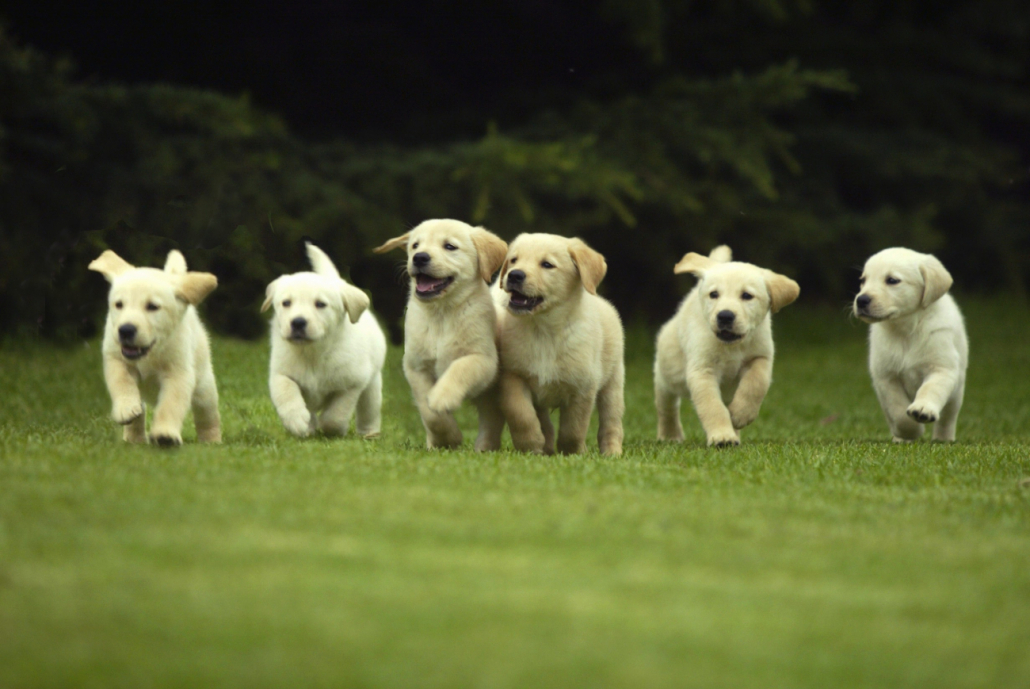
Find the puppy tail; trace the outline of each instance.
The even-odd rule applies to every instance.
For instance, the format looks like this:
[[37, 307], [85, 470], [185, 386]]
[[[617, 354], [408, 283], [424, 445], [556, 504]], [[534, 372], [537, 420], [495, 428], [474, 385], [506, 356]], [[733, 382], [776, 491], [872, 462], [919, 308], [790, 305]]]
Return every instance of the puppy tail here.
[[187, 266], [186, 261], [182, 253], [177, 250], [171, 250], [168, 254], [164, 268], [164, 272], [176, 275], [185, 275], [187, 272]]
[[708, 256], [713, 260], [719, 262], [732, 262], [732, 250], [726, 245], [720, 245], [712, 250]]
[[306, 252], [313, 269], [316, 274], [339, 279], [340, 276], [335, 266], [329, 257], [319, 248], [310, 242], [306, 242]]

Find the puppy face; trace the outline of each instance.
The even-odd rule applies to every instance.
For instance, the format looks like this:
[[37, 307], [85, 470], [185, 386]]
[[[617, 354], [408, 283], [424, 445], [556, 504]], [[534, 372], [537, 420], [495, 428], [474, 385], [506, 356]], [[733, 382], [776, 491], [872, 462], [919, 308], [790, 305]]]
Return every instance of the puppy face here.
[[953, 279], [942, 264], [934, 256], [902, 248], [890, 248], [877, 253], [866, 262], [860, 281], [861, 289], [854, 301], [853, 307], [855, 315], [865, 322], [872, 323], [908, 316], [940, 299], [950, 288]]
[[506, 307], [511, 314], [521, 315], [543, 312], [566, 301], [582, 290], [594, 294], [607, 269], [604, 257], [579, 239], [539, 233], [519, 235], [510, 245], [500, 278], [502, 288], [511, 295]]
[[420, 301], [446, 300], [447, 296], [480, 279], [489, 282], [503, 260], [507, 246], [505, 242], [483, 228], [471, 226], [457, 220], [430, 220], [422, 223], [405, 235], [392, 239], [373, 251], [380, 253], [404, 246], [408, 253], [407, 268], [412, 284], [412, 292]]
[[208, 273], [187, 272], [185, 261], [178, 251], [170, 252], [165, 269], [135, 268], [110, 251], [106, 251], [88, 267], [103, 274], [111, 283], [109, 295], [108, 330], [119, 343], [122, 357], [133, 362], [145, 357], [155, 345], [171, 337], [191, 304], [198, 304], [218, 285], [215, 276]]

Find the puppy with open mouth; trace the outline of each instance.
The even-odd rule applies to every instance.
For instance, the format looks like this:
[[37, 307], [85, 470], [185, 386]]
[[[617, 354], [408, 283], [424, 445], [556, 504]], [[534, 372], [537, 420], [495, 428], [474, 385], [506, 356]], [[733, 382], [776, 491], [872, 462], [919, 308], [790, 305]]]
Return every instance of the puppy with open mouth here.
[[892, 433], [894, 443], [910, 442], [922, 436], [925, 423], [934, 423], [933, 440], [954, 441], [958, 416], [962, 405], [968, 358], [968, 342], [962, 315], [949, 292], [953, 278], [936, 257], [903, 248], [890, 248], [877, 253], [866, 261], [860, 281], [861, 289], [853, 303], [854, 315], [871, 325], [869, 341], [869, 366], [874, 388]]
[[[500, 386], [501, 405], [516, 450], [550, 454], [556, 451], [571, 454], [584, 453], [590, 419], [596, 403], [599, 417], [598, 444], [602, 454], [621, 455], [623, 439], [624, 388], [624, 333], [618, 313], [610, 303], [595, 293], [608, 268], [603, 256], [579, 239], [547, 234], [522, 234], [511, 243], [494, 296], [500, 312], [499, 335], [501, 363]], [[556, 408], [560, 410], [560, 425], [556, 439], [549, 413]]]
[[208, 337], [195, 308], [217, 287], [217, 279], [213, 274], [188, 271], [183, 254], [174, 250], [169, 253], [163, 270], [135, 267], [108, 249], [88, 265], [89, 269], [100, 273], [110, 282], [109, 305], [102, 347], [105, 379], [112, 400], [114, 420], [124, 426], [123, 438], [130, 443], [147, 441], [144, 400], [156, 405], [149, 437], [163, 448], [182, 444], [181, 430], [186, 415], [192, 407], [198, 439], [202, 442], [221, 442], [217, 387], [212, 366]]
[[357, 434], [368, 439], [379, 435], [381, 425], [382, 371], [386, 353], [386, 339], [370, 307], [370, 301], [365, 293], [342, 279], [330, 258], [315, 245], [308, 243], [305, 248], [314, 272], [302, 272], [281, 276], [268, 285], [262, 312], [274, 306], [269, 386], [272, 401], [287, 431], [296, 436], [306, 437], [317, 429], [328, 435], [345, 435], [353, 415]]
[[428, 448], [457, 447], [462, 443], [462, 433], [452, 413], [467, 399], [473, 400], [479, 411], [479, 432], [475, 444], [476, 450], [494, 450], [500, 447], [503, 419], [497, 404], [495, 383], [497, 375], [496, 316], [487, 286], [503, 261], [507, 247], [505, 242], [484, 228], [471, 226], [458, 220], [438, 219], [425, 221], [409, 232], [388, 241], [373, 251], [381, 253], [398, 248], [406, 248], [410, 291], [405, 320], [404, 371], [426, 430]]
[[692, 273], [699, 281], [682, 303], [676, 314], [660, 331], [657, 339], [654, 378], [659, 440], [682, 441], [684, 436], [680, 415], [680, 399], [690, 395], [710, 446], [740, 445], [739, 430], [755, 421], [771, 383], [774, 350], [770, 316], [794, 301], [799, 295], [799, 285], [789, 278], [747, 263], [733, 262], [730, 248], [720, 245], [707, 257], [690, 252], [674, 268], [675, 274]]

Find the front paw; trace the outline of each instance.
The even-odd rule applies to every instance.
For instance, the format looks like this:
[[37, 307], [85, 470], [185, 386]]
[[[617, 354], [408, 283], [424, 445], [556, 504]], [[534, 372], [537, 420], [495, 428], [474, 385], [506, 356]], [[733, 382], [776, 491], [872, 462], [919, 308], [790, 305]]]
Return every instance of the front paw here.
[[438, 414], [451, 413], [460, 407], [464, 397], [461, 391], [457, 390], [450, 386], [441, 386], [438, 382], [430, 391], [427, 397], [427, 404], [430, 410]]
[[291, 434], [298, 437], [307, 437], [312, 433], [311, 414], [306, 409], [302, 412], [297, 412], [290, 414], [282, 414], [281, 419], [286, 430]]
[[907, 408], [906, 412], [909, 417], [921, 423], [931, 423], [937, 420], [940, 410], [927, 403], [914, 402]]
[[719, 447], [740, 446], [740, 441], [739, 435], [734, 431], [719, 431], [708, 435], [707, 443], [709, 447]]
[[759, 408], [743, 405], [731, 404], [728, 409], [733, 427], [738, 430], [748, 426], [756, 420], [759, 412]]
[[182, 445], [182, 439], [180, 433], [164, 432], [162, 433], [155, 433], [150, 436], [150, 441], [162, 448], [174, 448]]
[[124, 400], [119, 400], [115, 402], [112, 410], [112, 417], [116, 423], [123, 425], [127, 425], [137, 420], [144, 412], [143, 404], [139, 398]]

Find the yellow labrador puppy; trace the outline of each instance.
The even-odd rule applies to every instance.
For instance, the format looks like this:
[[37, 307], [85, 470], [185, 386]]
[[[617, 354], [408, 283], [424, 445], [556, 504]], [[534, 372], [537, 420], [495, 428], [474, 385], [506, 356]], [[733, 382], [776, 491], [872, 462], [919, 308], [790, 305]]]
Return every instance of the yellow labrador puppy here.
[[210, 273], [188, 272], [183, 254], [173, 250], [168, 255], [164, 270], [135, 267], [108, 249], [88, 265], [89, 269], [100, 273], [110, 282], [109, 305], [102, 348], [105, 378], [113, 404], [112, 417], [124, 427], [123, 438], [130, 443], [147, 441], [144, 400], [156, 405], [150, 435], [152, 440], [162, 447], [180, 446], [182, 424], [191, 406], [199, 441], [220, 443], [221, 437], [217, 387], [212, 367], [208, 337], [195, 308], [217, 285], [217, 278]]
[[343, 280], [329, 257], [317, 247], [308, 242], [306, 249], [313, 271], [281, 276], [267, 286], [262, 312], [274, 305], [269, 387], [273, 403], [286, 429], [295, 436], [308, 436], [317, 428], [328, 435], [345, 435], [356, 409], [356, 432], [366, 438], [378, 436], [381, 427], [382, 371], [386, 352], [386, 338], [369, 308], [370, 300], [364, 292]]
[[406, 234], [392, 239], [373, 251], [380, 253], [403, 247], [408, 251], [407, 269], [410, 279], [410, 294], [406, 311], [403, 367], [426, 431], [428, 448], [460, 446], [463, 436], [452, 413], [467, 399], [474, 400], [479, 412], [479, 432], [475, 445], [476, 450], [498, 450], [504, 421], [498, 408], [494, 386], [497, 377], [498, 357], [495, 337], [496, 315], [487, 286], [503, 262], [507, 244], [487, 230], [455, 220], [438, 219], [425, 221]]
[[516, 450], [550, 454], [555, 451], [555, 435], [549, 414], [554, 407], [561, 410], [556, 450], [563, 453], [583, 453], [590, 419], [596, 401], [599, 416], [598, 445], [603, 454], [618, 455], [622, 453], [624, 401], [624, 333], [616, 308], [595, 293], [608, 268], [603, 256], [578, 239], [546, 234], [522, 234], [511, 243], [495, 294], [502, 309], [499, 327], [501, 365], [500, 384], [501, 405]]
[[962, 316], [949, 291], [953, 278], [935, 256], [901, 248], [890, 248], [877, 253], [866, 262], [860, 282], [861, 290], [854, 300], [854, 314], [871, 325], [869, 366], [874, 387], [895, 442], [911, 442], [923, 433], [924, 423], [935, 423], [933, 440], [954, 441], [957, 419], [962, 404], [968, 358], [968, 343]]
[[800, 289], [796, 282], [784, 276], [744, 262], [733, 262], [730, 248], [720, 245], [707, 257], [689, 252], [674, 268], [675, 274], [690, 273], [698, 277], [698, 283], [683, 302], [676, 314], [659, 332], [654, 373], [659, 439], [679, 441], [684, 438], [680, 415], [680, 398], [690, 395], [710, 446], [740, 445], [739, 431], [756, 419], [771, 382], [774, 353], [770, 315], [793, 302], [799, 295]]

